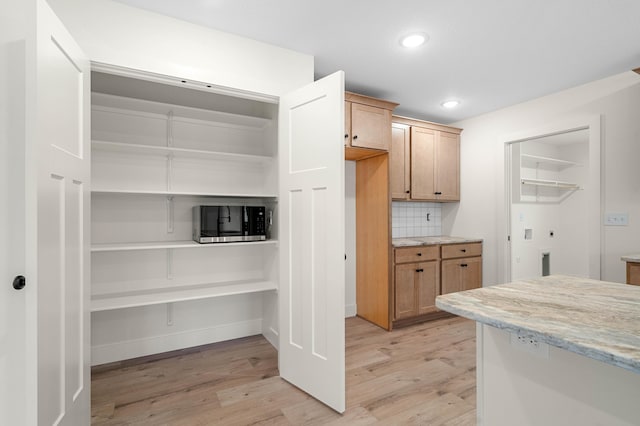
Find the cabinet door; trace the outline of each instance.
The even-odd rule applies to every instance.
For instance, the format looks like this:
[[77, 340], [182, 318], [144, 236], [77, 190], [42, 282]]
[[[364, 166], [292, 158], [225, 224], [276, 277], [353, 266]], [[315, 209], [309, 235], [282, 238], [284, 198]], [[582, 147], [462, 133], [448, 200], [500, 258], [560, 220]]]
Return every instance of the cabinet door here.
[[470, 257], [472, 258], [451, 259], [442, 261], [442, 290], [441, 294], [445, 294], [482, 287], [482, 257]]
[[344, 123], [344, 146], [351, 146], [351, 107], [352, 103], [345, 100], [344, 114], [345, 118]]
[[279, 352], [280, 376], [339, 412], [345, 411], [345, 326], [344, 321], [345, 277], [344, 254], [345, 240], [344, 211], [344, 72], [338, 72], [280, 98], [279, 111], [279, 210], [280, 254], [279, 323], [280, 329]]
[[456, 201], [460, 199], [459, 188], [459, 135], [445, 132], [438, 132], [435, 154], [435, 191], [437, 200]]
[[391, 138], [391, 111], [384, 109], [356, 103], [352, 103], [351, 108], [351, 146], [365, 148], [376, 149], [388, 151]]
[[[3, 172], [2, 184], [8, 184], [7, 203], [0, 204], [2, 218], [11, 218], [8, 235], [2, 234], [2, 244], [13, 243], [1, 264], [4, 290], [0, 292], [0, 310], [2, 318], [0, 353], [0, 425], [85, 425], [90, 423], [90, 319], [89, 315], [90, 247], [90, 63], [46, 2], [38, 1], [4, 3], [0, 28], [0, 106], [0, 138]], [[25, 276], [24, 288], [11, 286], [9, 279], [17, 275]]]
[[437, 261], [430, 262], [423, 262], [419, 263], [416, 281], [417, 305], [417, 314], [423, 314], [435, 311], [435, 299], [439, 292], [439, 285], [440, 281], [439, 266]]
[[410, 127], [402, 124], [392, 124], [392, 138], [390, 152], [390, 181], [391, 195], [393, 199], [405, 200], [409, 198], [410, 192]]
[[418, 263], [410, 264], [397, 265], [395, 268], [395, 296], [394, 319], [402, 319], [416, 315], [416, 286], [415, 284], [417, 272], [419, 268]]
[[411, 199], [433, 200], [435, 196], [434, 167], [435, 143], [436, 136], [435, 131], [428, 129], [416, 127], [411, 127]]

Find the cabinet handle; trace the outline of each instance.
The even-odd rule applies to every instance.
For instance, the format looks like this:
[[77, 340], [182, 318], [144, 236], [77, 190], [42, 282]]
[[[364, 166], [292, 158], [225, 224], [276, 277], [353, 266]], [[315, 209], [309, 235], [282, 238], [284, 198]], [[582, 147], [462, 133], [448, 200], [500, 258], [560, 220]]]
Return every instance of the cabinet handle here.
[[410, 190], [406, 190], [405, 193], [409, 194], [410, 192]]
[[422, 253], [417, 253], [417, 256], [422, 256]]
[[439, 192], [434, 192], [435, 195], [440, 195], [443, 193], [441, 192], [437, 191]]
[[460, 264], [461, 267], [468, 267], [468, 264], [464, 263], [465, 264]]
[[421, 269], [416, 269], [416, 272], [422, 272], [425, 270]]
[[353, 140], [356, 140], [358, 137], [359, 136], [355, 135], [353, 136]]
[[346, 139], [350, 136], [347, 134], [345, 134], [344, 137]]
[[461, 249], [461, 252], [466, 253], [466, 249]]

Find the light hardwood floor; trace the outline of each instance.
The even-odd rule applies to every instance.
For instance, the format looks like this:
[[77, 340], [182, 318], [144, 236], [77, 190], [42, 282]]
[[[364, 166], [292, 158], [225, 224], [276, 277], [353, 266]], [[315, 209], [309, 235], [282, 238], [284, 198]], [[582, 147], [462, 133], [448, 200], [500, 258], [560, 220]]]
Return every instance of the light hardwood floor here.
[[475, 425], [475, 322], [456, 317], [448, 318], [387, 332], [359, 318], [346, 319], [346, 363], [347, 409], [343, 415], [338, 414], [278, 377], [277, 352], [262, 336], [255, 336], [172, 353], [168, 358], [157, 357], [134, 360], [94, 368], [92, 374], [92, 425], [404, 425]]

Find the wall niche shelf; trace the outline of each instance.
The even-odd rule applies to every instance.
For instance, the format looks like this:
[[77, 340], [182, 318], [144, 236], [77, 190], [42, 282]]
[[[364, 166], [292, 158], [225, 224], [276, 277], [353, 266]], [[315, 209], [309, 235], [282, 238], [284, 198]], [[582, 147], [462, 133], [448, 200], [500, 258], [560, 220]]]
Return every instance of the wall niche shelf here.
[[227, 193], [217, 192], [213, 193], [178, 191], [154, 190], [146, 190], [110, 188], [94, 188], [91, 192], [95, 194], [112, 194], [149, 195], [172, 196], [185, 196], [230, 198], [251, 198], [262, 199], [273, 202], [277, 197], [277, 195], [273, 193]]
[[120, 293], [98, 294], [92, 295], [91, 306], [91, 312], [104, 311], [176, 302], [246, 294], [277, 290], [276, 283], [264, 280], [248, 281], [238, 281], [215, 283], [206, 283], [182, 285], [173, 287], [134, 291], [125, 291]]
[[236, 246], [267, 245], [278, 245], [278, 240], [266, 240], [264, 241], [230, 242], [228, 243], [201, 244], [194, 241], [173, 241], [151, 242], [114, 243], [93, 244], [91, 248], [91, 253], [122, 251], [145, 250], [196, 248], [204, 249], [211, 248], [220, 248]]
[[269, 156], [255, 155], [192, 149], [142, 144], [127, 143], [93, 140], [91, 148], [95, 151], [116, 152], [143, 155], [173, 155], [177, 158], [181, 157], [185, 158], [212, 159], [227, 161], [262, 163], [268, 162], [274, 159]]
[[521, 179], [521, 183], [524, 185], [530, 185], [537, 186], [548, 187], [567, 190], [577, 190], [581, 189], [579, 185], [574, 183], [565, 182], [549, 180], [535, 179]]
[[582, 165], [575, 162], [553, 158], [527, 154], [522, 154], [520, 155], [522, 166], [527, 167], [536, 167], [542, 165], [560, 169], [567, 167], [580, 166]]

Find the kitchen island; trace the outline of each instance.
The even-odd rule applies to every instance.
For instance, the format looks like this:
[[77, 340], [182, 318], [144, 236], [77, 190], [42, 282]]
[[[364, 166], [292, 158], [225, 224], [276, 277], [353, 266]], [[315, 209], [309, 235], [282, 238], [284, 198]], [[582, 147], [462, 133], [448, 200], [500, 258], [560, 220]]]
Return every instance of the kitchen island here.
[[550, 276], [439, 296], [436, 301], [437, 308], [477, 321], [477, 369], [478, 425], [640, 425], [640, 287], [567, 276]]

